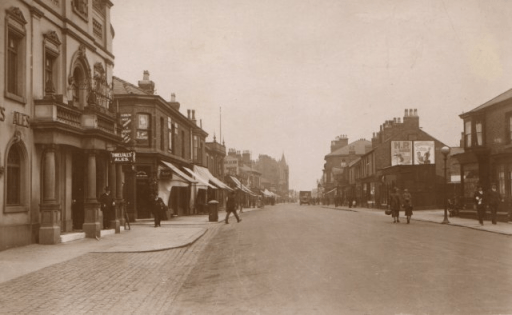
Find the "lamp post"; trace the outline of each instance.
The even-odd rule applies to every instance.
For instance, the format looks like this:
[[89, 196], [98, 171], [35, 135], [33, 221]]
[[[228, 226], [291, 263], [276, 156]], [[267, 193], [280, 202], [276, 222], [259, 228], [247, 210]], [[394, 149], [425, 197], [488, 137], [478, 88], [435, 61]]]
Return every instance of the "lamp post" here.
[[447, 212], [447, 166], [446, 168], [447, 155], [449, 154], [450, 150], [449, 146], [445, 146], [441, 148], [441, 153], [443, 154], [444, 158], [444, 219], [442, 223], [442, 224], [446, 224], [450, 223], [448, 219]]
[[[343, 190], [344, 179], [345, 175], [345, 169], [347, 165], [347, 164], [344, 159], [343, 159], [340, 165], [342, 170], [340, 176], [339, 187], [340, 185]], [[340, 201], [339, 200], [341, 206], [343, 201], [342, 194], [343, 192], [341, 191], [339, 195]]]

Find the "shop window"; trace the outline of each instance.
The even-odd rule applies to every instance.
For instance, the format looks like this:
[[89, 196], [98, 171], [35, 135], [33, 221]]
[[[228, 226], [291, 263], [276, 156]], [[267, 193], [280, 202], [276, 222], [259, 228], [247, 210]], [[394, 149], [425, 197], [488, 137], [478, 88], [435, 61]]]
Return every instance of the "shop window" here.
[[137, 127], [136, 138], [137, 144], [147, 146], [149, 146], [150, 142], [150, 115], [148, 114], [138, 114], [138, 123]]
[[499, 165], [498, 168], [498, 190], [500, 194], [505, 194], [505, 169], [504, 165]]
[[5, 72], [5, 82], [6, 80], [5, 93], [6, 97], [13, 99], [20, 102], [25, 103], [25, 94], [24, 90], [25, 82], [25, 69], [26, 43], [25, 45], [26, 37], [25, 24], [27, 23], [20, 9], [15, 7], [7, 10], [6, 25], [6, 37]]
[[21, 157], [19, 152], [16, 146], [13, 146], [10, 151], [7, 160], [7, 174], [6, 178], [7, 196], [7, 205], [19, 205], [21, 198]]

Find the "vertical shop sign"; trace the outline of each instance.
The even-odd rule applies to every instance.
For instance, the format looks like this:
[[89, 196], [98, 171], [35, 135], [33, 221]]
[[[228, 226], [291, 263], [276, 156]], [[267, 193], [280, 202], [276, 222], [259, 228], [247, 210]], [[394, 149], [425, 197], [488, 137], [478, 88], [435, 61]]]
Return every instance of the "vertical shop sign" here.
[[132, 123], [132, 119], [131, 114], [121, 114], [122, 133], [123, 143], [129, 143], [131, 140]]

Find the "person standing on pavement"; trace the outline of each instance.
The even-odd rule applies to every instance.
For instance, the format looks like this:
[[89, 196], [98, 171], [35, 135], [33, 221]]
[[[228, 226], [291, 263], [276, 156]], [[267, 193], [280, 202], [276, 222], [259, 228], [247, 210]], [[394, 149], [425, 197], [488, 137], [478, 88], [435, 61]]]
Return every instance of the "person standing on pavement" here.
[[232, 193], [228, 196], [226, 204], [226, 214], [225, 223], [228, 224], [230, 213], [233, 213], [237, 220], [237, 222], [241, 222], [241, 220], [238, 216], [236, 210], [237, 205], [236, 202], [236, 196], [235, 192], [230, 192]]
[[483, 221], [485, 217], [485, 211], [484, 194], [482, 186], [478, 186], [477, 190], [474, 194], [474, 199], [476, 207], [478, 218], [480, 225], [483, 225]]
[[152, 194], [150, 200], [151, 198], [150, 205], [150, 210], [152, 211], [154, 218], [154, 226], [156, 227], [160, 227], [161, 225], [161, 217], [164, 210], [165, 205], [162, 199], [155, 194]]
[[105, 187], [105, 192], [101, 195], [99, 199], [100, 203], [100, 210], [102, 211], [103, 217], [103, 227], [104, 229], [108, 229], [110, 224], [109, 223], [114, 212], [115, 202], [113, 197], [111, 193], [109, 186]]
[[392, 216], [394, 221], [394, 223], [400, 223], [399, 218], [399, 213], [401, 204], [400, 199], [399, 189], [397, 188], [396, 187], [390, 197], [390, 207], [392, 212]]
[[412, 208], [413, 210], [412, 201], [412, 197], [410, 193], [409, 193], [407, 189], [404, 189], [404, 192], [402, 196], [403, 203], [402, 207], [403, 206], [407, 220], [407, 224], [411, 223], [410, 222], [410, 219], [412, 215]]
[[496, 216], [498, 207], [499, 204], [502, 199], [499, 192], [498, 193], [496, 184], [492, 184], [491, 189], [488, 193], [488, 204], [490, 209], [491, 215], [492, 224], [497, 224]]

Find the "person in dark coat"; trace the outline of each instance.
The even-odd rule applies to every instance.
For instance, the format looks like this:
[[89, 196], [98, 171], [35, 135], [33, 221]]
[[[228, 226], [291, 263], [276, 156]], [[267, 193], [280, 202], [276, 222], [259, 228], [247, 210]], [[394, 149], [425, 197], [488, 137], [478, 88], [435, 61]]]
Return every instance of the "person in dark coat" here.
[[478, 217], [478, 218], [480, 225], [483, 225], [483, 221], [485, 217], [485, 202], [483, 188], [480, 186], [478, 186], [477, 190], [474, 194], [474, 199], [477, 211]]
[[161, 225], [161, 219], [163, 211], [164, 211], [165, 205], [162, 199], [156, 195], [151, 195], [150, 208], [151, 211], [154, 217], [154, 226], [156, 227], [160, 227]]
[[410, 193], [409, 193], [407, 189], [404, 189], [404, 193], [402, 195], [403, 205], [402, 205], [405, 211], [405, 214], [407, 218], [407, 224], [411, 223], [410, 222], [410, 219], [412, 215], [412, 208], [413, 210], [412, 201], [412, 197]]
[[235, 192], [231, 192], [227, 199], [226, 206], [226, 214], [225, 223], [228, 224], [230, 213], [233, 213], [237, 220], [237, 222], [241, 222], [241, 220], [238, 216], [236, 210], [237, 205], [236, 202], [236, 196]]
[[496, 217], [498, 206], [499, 204], [502, 199], [499, 192], [498, 193], [496, 184], [492, 184], [491, 189], [488, 193], [488, 199], [487, 197], [489, 208], [490, 208], [492, 224], [497, 224]]
[[392, 216], [394, 220], [394, 223], [400, 223], [399, 218], [399, 213], [401, 204], [400, 200], [400, 196], [398, 188], [395, 188], [391, 195], [390, 196], [390, 207], [392, 212]]
[[114, 198], [111, 194], [110, 188], [108, 186], [105, 188], [105, 192], [101, 195], [99, 199], [100, 203], [100, 208], [103, 214], [103, 227], [104, 229], [108, 229], [110, 224], [110, 221], [114, 212], [115, 203]]

